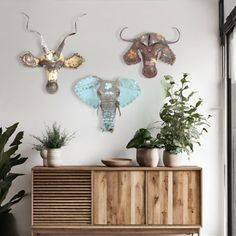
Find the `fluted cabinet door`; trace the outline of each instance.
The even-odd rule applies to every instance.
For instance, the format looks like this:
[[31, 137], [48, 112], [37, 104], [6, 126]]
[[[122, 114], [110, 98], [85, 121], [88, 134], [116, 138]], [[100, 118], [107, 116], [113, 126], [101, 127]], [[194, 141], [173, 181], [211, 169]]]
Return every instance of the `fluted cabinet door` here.
[[45, 170], [34, 170], [32, 177], [33, 184], [32, 195], [32, 222], [34, 226], [47, 225], [58, 225], [63, 226], [74, 225], [90, 225], [91, 223], [91, 171], [58, 170], [55, 168], [49, 171]]
[[201, 225], [201, 171], [196, 170], [186, 171], [180, 170], [182, 171], [149, 171], [148, 174], [147, 200], [148, 216], [148, 224], [155, 225]]
[[135, 224], [145, 224], [146, 215], [145, 214], [146, 211], [145, 206], [145, 171], [93, 171], [93, 223], [96, 224], [124, 225]]

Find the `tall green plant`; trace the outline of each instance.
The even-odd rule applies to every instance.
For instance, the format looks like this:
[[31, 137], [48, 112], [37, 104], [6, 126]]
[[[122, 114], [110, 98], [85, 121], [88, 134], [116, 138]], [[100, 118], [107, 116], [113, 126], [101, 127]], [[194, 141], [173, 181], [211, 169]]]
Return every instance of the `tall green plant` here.
[[196, 142], [200, 146], [199, 139], [203, 132], [207, 132], [207, 126], [209, 126], [208, 119], [212, 116], [205, 116], [199, 113], [198, 111], [203, 102], [201, 98], [198, 98], [194, 104], [190, 101], [196, 92], [189, 92], [189, 81], [187, 80], [188, 74], [184, 73], [182, 78], [180, 80], [180, 85], [177, 84], [172, 77], [168, 75], [164, 77], [166, 86], [166, 101], [163, 106], [160, 112], [160, 117], [162, 121], [160, 132], [157, 137], [162, 147], [166, 150], [176, 154], [182, 152], [189, 153], [193, 151], [193, 147]]
[[23, 190], [20, 191], [16, 194], [7, 202], [3, 203], [8, 193], [13, 181], [19, 176], [23, 175], [22, 174], [16, 173], [12, 173], [11, 171], [12, 167], [23, 164], [27, 159], [27, 157], [21, 157], [21, 154], [15, 154], [18, 149], [19, 145], [23, 142], [21, 142], [24, 133], [22, 131], [17, 133], [14, 138], [10, 145], [7, 145], [9, 138], [12, 136], [16, 129], [18, 125], [18, 123], [17, 123], [7, 128], [6, 129], [4, 133], [1, 127], [0, 130], [0, 217], [5, 213], [7, 213], [11, 211], [11, 206], [19, 202], [25, 195], [25, 191]]

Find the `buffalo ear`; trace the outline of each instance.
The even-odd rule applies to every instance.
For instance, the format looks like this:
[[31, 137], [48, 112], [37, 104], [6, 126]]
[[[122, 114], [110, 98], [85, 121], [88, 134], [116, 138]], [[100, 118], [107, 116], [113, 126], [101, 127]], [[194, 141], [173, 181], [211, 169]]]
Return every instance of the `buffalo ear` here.
[[141, 60], [141, 59], [138, 54], [138, 50], [137, 46], [134, 45], [136, 44], [132, 45], [130, 49], [125, 53], [123, 57], [126, 64], [130, 65], [132, 64], [136, 64], [140, 62]]
[[162, 62], [169, 63], [167, 64], [173, 65], [176, 59], [176, 57], [172, 50], [170, 49], [168, 45], [166, 45], [166, 46], [162, 48], [160, 57], [159, 58]]

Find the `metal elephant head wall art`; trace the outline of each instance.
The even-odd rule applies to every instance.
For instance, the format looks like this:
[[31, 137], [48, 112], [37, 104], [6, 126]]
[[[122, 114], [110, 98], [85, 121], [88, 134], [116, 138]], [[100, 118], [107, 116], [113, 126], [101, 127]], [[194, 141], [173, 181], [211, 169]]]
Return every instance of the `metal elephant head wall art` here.
[[113, 132], [114, 128], [114, 124], [116, 115], [116, 111], [118, 110], [121, 116], [120, 107], [123, 108], [133, 101], [139, 96], [140, 92], [140, 88], [136, 81], [134, 80], [122, 78], [113, 81], [109, 80], [104, 80], [95, 76], [89, 76], [83, 79], [82, 79], [76, 83], [75, 88], [75, 92], [80, 99], [87, 104], [97, 109], [101, 108], [103, 124], [102, 130], [105, 131]]
[[120, 38], [124, 41], [133, 43], [129, 50], [125, 53], [123, 57], [126, 64], [130, 65], [132, 64], [136, 64], [140, 62], [142, 56], [143, 64], [143, 68], [142, 72], [144, 76], [148, 78], [154, 78], [157, 74], [156, 64], [158, 59], [168, 64], [172, 65], [175, 61], [176, 57], [168, 45], [178, 42], [180, 38], [180, 32], [177, 28], [173, 28], [177, 31], [178, 35], [177, 39], [173, 41], [168, 41], [161, 35], [157, 33], [146, 33], [136, 38], [132, 39], [127, 39], [122, 36], [123, 32], [128, 27], [124, 27], [120, 32]]
[[56, 50], [49, 50], [49, 49], [41, 33], [38, 32], [29, 28], [29, 16], [23, 12], [23, 15], [27, 18], [26, 29], [28, 32], [36, 34], [40, 39], [40, 41], [43, 53], [39, 58], [34, 56], [31, 52], [27, 52], [23, 53], [20, 57], [21, 62], [26, 66], [32, 68], [37, 67], [41, 67], [45, 68], [47, 75], [47, 82], [46, 86], [47, 92], [51, 94], [55, 93], [58, 89], [57, 79], [58, 75], [58, 71], [63, 67], [75, 69], [79, 67], [84, 61], [83, 57], [78, 54], [79, 53], [75, 53], [70, 57], [65, 59], [62, 53], [65, 43], [66, 39], [70, 36], [77, 34], [77, 19], [74, 24], [75, 29], [74, 32], [67, 34], [57, 48]]

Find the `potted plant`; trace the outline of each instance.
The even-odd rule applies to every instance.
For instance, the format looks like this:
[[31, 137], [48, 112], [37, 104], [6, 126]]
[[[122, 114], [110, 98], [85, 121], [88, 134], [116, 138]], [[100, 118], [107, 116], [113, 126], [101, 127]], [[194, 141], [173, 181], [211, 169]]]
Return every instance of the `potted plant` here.
[[67, 145], [69, 141], [73, 138], [74, 138], [74, 133], [70, 134], [66, 133], [65, 130], [61, 131], [61, 126], [54, 122], [52, 126], [53, 127], [46, 126], [46, 132], [42, 134], [42, 137], [32, 135], [38, 142], [39, 140], [39, 144], [34, 144], [34, 149], [39, 150], [41, 155], [44, 159], [45, 155], [47, 158], [47, 165], [52, 167], [56, 166], [60, 166], [62, 164], [61, 155], [61, 147]]
[[140, 128], [142, 129], [137, 130], [134, 136], [129, 142], [126, 147], [127, 148], [135, 148], [137, 149], [136, 154], [136, 158], [139, 165], [142, 166], [156, 167], [158, 164], [159, 159], [159, 155], [158, 151], [159, 145], [158, 139], [153, 137], [152, 136], [149, 130], [144, 128]]
[[21, 157], [21, 154], [15, 154], [20, 144], [23, 137], [23, 131], [17, 133], [10, 145], [7, 144], [9, 139], [15, 131], [19, 123], [17, 123], [7, 128], [4, 132], [0, 127], [0, 235], [9, 236], [18, 236], [16, 224], [15, 219], [11, 211], [11, 206], [19, 202], [25, 195], [25, 191], [23, 190], [20, 191], [12, 197], [11, 197], [9, 201], [5, 201], [13, 181], [19, 176], [23, 174], [15, 173], [11, 172], [12, 167], [23, 164], [27, 159], [27, 157]]
[[188, 92], [189, 86], [188, 87], [189, 81], [187, 80], [188, 74], [184, 73], [179, 85], [174, 81], [172, 77], [168, 75], [164, 77], [166, 85], [166, 101], [163, 106], [160, 112], [160, 117], [162, 121], [160, 131], [157, 135], [161, 147], [164, 148], [163, 163], [164, 161], [165, 166], [174, 166], [179, 165], [178, 157], [177, 154], [185, 152], [188, 154], [193, 151], [193, 147], [196, 143], [200, 145], [199, 139], [203, 132], [207, 132], [207, 126], [209, 126], [208, 120], [211, 116], [205, 116], [198, 111], [203, 102], [201, 98], [198, 98], [194, 103], [190, 102], [196, 92]]

